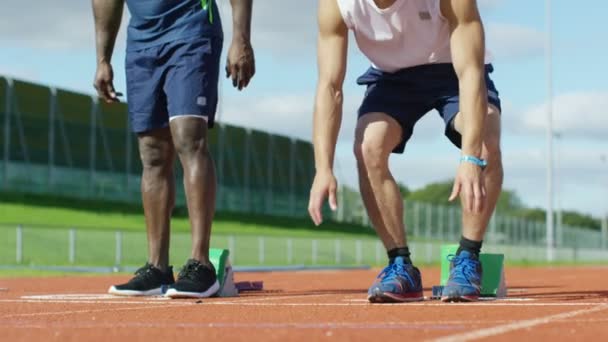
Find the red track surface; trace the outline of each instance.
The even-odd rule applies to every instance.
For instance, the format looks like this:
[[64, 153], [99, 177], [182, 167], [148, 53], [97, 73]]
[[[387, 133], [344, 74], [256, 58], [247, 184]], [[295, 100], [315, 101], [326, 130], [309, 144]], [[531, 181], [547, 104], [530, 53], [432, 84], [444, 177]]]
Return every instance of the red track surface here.
[[[114, 341], [118, 340], [171, 341], [190, 337], [198, 340], [287, 341], [331, 340], [336, 341], [379, 340], [424, 340], [461, 341], [468, 340], [517, 341], [545, 339], [550, 342], [564, 340], [608, 341], [608, 268], [582, 268], [508, 268], [506, 277], [510, 295], [508, 299], [470, 304], [445, 304], [434, 301], [395, 305], [369, 304], [365, 301], [366, 289], [376, 275], [376, 271], [343, 271], [236, 274], [236, 280], [263, 280], [266, 291], [233, 298], [207, 299], [199, 303], [195, 300], [165, 300], [157, 298], [117, 298], [103, 295], [108, 286], [128, 277], [67, 277], [20, 279], [0, 279], [0, 341]], [[428, 289], [439, 281], [439, 269], [424, 269], [424, 286]]]

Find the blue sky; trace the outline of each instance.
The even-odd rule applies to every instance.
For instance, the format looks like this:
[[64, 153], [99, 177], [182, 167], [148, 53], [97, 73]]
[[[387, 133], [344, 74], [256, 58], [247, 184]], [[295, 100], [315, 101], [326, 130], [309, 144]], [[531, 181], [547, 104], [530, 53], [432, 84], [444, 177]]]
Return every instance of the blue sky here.
[[[604, 61], [607, 54], [605, 15], [608, 3], [598, 0], [573, 1], [553, 0], [554, 102], [555, 126], [561, 137], [556, 143], [557, 204], [566, 208], [598, 215], [608, 212], [608, 163], [600, 160], [602, 154], [608, 155], [608, 68]], [[546, 202], [544, 107], [547, 100], [544, 40], [545, 34], [545, 2], [538, 0], [480, 0], [489, 47], [495, 56], [495, 72], [492, 76], [500, 91], [503, 103], [503, 144], [506, 188], [515, 189], [527, 205], [544, 207]], [[257, 74], [249, 89], [240, 93], [223, 80], [220, 120], [309, 140], [311, 133], [311, 115], [316, 77], [315, 41], [316, 31], [316, 1], [257, 0], [255, 6], [253, 39], [258, 65]], [[89, 1], [60, 0], [38, 4], [36, 13], [20, 0], [7, 0], [0, 15], [0, 40], [3, 48], [0, 57], [0, 74], [83, 92], [90, 93], [95, 64], [92, 17]], [[453, 177], [457, 165], [458, 153], [442, 135], [442, 125], [436, 113], [429, 113], [420, 123], [404, 155], [392, 157], [391, 164], [398, 180], [414, 188]], [[356, 186], [356, 176], [351, 149], [356, 110], [364, 90], [354, 84], [354, 80], [369, 64], [352, 43], [345, 89], [346, 96], [343, 127], [337, 151], [336, 173], [342, 183]], [[124, 91], [124, 29], [120, 34], [114, 61], [117, 88]], [[225, 49], [230, 41], [230, 14], [228, 1], [221, 0], [226, 36]]]

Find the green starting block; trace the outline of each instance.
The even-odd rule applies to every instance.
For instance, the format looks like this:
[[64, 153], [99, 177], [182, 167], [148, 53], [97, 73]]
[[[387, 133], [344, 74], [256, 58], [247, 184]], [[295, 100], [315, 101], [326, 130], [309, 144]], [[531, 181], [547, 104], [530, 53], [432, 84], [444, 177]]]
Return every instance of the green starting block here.
[[213, 265], [215, 267], [217, 278], [220, 284], [220, 289], [216, 295], [220, 297], [231, 297], [238, 296], [238, 291], [235, 284], [233, 270], [229, 258], [229, 250], [225, 249], [210, 248], [209, 255], [210, 261]]
[[[481, 297], [491, 297], [502, 298], [506, 297], [507, 293], [506, 281], [504, 271], [504, 254], [497, 254], [481, 253], [479, 258], [482, 265], [482, 278]], [[440, 282], [441, 286], [445, 286], [449, 277], [450, 267], [450, 263], [448, 260], [448, 255], [455, 255], [459, 245], [443, 245], [441, 248], [441, 277]]]

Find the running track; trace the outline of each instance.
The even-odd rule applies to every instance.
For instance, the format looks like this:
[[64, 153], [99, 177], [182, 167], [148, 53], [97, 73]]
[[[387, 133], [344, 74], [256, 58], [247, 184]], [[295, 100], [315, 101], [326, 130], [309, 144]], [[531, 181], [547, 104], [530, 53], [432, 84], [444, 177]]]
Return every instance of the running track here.
[[[236, 280], [264, 280], [265, 292], [247, 294], [237, 298], [218, 298], [201, 301], [179, 300], [121, 298], [104, 295], [105, 290], [110, 284], [127, 279], [129, 276], [97, 276], [38, 278], [0, 279], [0, 341], [176, 341], [186, 338], [210, 341], [362, 341], [367, 340], [382, 341], [467, 341], [471, 340], [504, 341], [544, 340], [553, 342], [565, 340], [608, 341], [608, 268], [595, 267], [557, 268], [511, 268], [506, 273], [509, 295], [508, 299], [470, 304], [445, 304], [434, 301], [396, 305], [368, 304], [365, 300], [366, 289], [378, 270], [365, 271], [280, 272], [276, 273], [236, 273]], [[431, 286], [438, 283], [439, 269], [423, 269], [423, 276], [427, 296]]]

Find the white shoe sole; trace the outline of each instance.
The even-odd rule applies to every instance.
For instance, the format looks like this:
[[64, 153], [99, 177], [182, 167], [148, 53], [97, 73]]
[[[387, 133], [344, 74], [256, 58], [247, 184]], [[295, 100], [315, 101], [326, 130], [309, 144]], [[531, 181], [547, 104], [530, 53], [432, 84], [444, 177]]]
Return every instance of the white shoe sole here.
[[171, 298], [205, 298], [210, 297], [214, 295], [219, 291], [220, 287], [219, 283], [216, 279], [216, 281], [209, 289], [204, 292], [193, 292], [179, 291], [173, 288], [168, 289], [164, 296]]
[[108, 291], [109, 294], [121, 296], [159, 296], [163, 294], [163, 287], [161, 287], [145, 291], [129, 290], [120, 290], [115, 287], [116, 286], [111, 286]]

